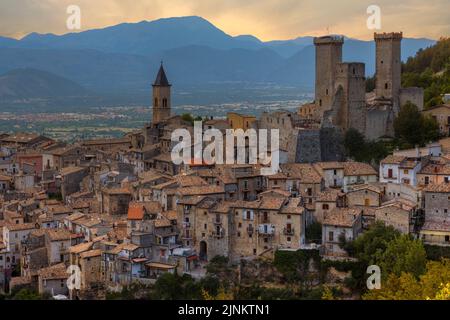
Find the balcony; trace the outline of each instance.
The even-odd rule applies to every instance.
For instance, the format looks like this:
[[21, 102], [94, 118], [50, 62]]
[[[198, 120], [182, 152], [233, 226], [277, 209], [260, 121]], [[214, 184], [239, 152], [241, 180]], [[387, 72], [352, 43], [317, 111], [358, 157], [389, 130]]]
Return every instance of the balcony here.
[[273, 236], [275, 232], [275, 226], [268, 224], [260, 224], [258, 227], [258, 232], [260, 235]]
[[286, 226], [283, 230], [283, 234], [285, 235], [292, 236], [296, 233], [295, 232], [294, 228], [286, 228]]

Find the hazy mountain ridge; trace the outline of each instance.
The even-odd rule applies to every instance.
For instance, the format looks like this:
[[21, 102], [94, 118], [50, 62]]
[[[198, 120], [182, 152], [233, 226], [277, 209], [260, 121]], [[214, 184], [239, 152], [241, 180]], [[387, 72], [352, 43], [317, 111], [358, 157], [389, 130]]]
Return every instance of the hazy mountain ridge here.
[[[314, 54], [313, 37], [301, 37], [289, 40], [263, 42], [251, 35], [232, 37], [200, 17], [182, 17], [121, 24], [111, 27], [63, 35], [41, 34], [33, 33], [19, 40], [0, 37], [0, 74], [14, 69], [28, 67], [53, 73], [71, 80], [92, 91], [104, 92], [144, 92], [148, 90], [155, 76], [161, 60], [164, 60], [169, 79], [177, 88], [222, 83], [269, 83], [275, 85], [294, 85], [312, 88], [314, 83]], [[371, 75], [374, 71], [375, 49], [373, 41], [363, 41], [347, 38], [344, 47], [344, 61], [360, 61], [366, 63], [366, 74]], [[431, 45], [435, 41], [427, 39], [404, 39], [402, 44], [402, 60], [414, 54], [417, 50]]]
[[14, 69], [0, 76], [0, 101], [10, 101], [26, 99], [41, 98], [66, 97], [75, 97], [86, 96], [90, 94], [90, 92], [71, 80], [43, 71], [29, 68], [24, 68], [22, 69]]

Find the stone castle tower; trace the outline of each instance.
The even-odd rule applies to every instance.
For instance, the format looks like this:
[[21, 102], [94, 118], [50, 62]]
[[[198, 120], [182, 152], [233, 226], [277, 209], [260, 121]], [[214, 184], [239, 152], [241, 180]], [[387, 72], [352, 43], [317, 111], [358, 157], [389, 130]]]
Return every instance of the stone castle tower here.
[[336, 72], [336, 96], [334, 102], [335, 106], [333, 107], [340, 111], [337, 117], [337, 125], [339, 126], [345, 131], [351, 128], [357, 129], [359, 131], [364, 134], [365, 133], [366, 111], [365, 86], [365, 63], [350, 62], [348, 63], [342, 63], [338, 64]]
[[168, 80], [163, 67], [162, 62], [156, 78], [156, 79], [152, 86], [153, 86], [153, 123], [157, 123], [169, 119], [171, 115], [171, 84], [169, 84]]
[[376, 45], [376, 83], [375, 94], [377, 98], [391, 99], [394, 112], [398, 113], [400, 105], [399, 98], [401, 86], [401, 47], [402, 33], [393, 32], [391, 33], [375, 33], [374, 37]]
[[314, 38], [314, 44], [316, 48], [316, 72], [315, 95], [315, 103], [321, 114], [322, 112], [330, 109], [333, 103], [334, 96], [337, 65], [342, 62], [342, 46], [344, 41], [343, 37], [337, 36], [324, 36], [320, 37]]

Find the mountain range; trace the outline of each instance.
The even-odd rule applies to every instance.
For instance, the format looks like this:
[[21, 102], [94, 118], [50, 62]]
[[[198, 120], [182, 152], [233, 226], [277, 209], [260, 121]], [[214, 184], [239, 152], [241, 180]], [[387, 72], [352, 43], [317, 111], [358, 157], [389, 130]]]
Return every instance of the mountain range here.
[[[192, 87], [201, 88], [211, 85], [248, 83], [281, 86], [295, 86], [311, 90], [314, 83], [314, 54], [313, 37], [308, 36], [290, 40], [272, 41], [264, 42], [251, 35], [230, 36], [201, 17], [192, 16], [122, 24], [105, 28], [61, 35], [32, 33], [19, 40], [0, 37], [0, 75], [16, 69], [22, 69], [21, 77], [27, 77], [23, 72], [24, 68], [44, 71], [66, 79], [78, 85], [82, 96], [88, 91], [103, 94], [120, 92], [129, 95], [136, 93], [147, 93], [162, 60], [169, 78], [177, 91]], [[358, 61], [366, 63], [366, 75], [374, 74], [375, 50], [374, 42], [345, 38], [343, 53], [345, 61]], [[434, 44], [435, 40], [404, 38], [402, 44], [402, 59], [406, 60], [420, 49]], [[43, 90], [40, 95], [39, 90], [35, 94], [39, 96], [51, 92]], [[74, 85], [64, 82], [74, 90]], [[33, 71], [34, 78], [38, 75]]]

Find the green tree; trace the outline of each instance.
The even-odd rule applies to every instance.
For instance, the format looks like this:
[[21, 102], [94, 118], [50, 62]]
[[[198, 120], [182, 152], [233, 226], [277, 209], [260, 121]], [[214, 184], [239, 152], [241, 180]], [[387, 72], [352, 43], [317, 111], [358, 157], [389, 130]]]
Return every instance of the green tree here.
[[408, 235], [401, 235], [390, 241], [387, 246], [385, 251], [379, 257], [378, 265], [380, 266], [383, 275], [390, 274], [395, 274], [396, 276], [400, 276], [402, 272], [410, 273], [417, 278], [425, 272], [426, 266], [426, 252], [421, 241], [413, 239]]
[[407, 102], [406, 104], [402, 106], [400, 111], [398, 115], [394, 121], [395, 134], [397, 138], [401, 139], [406, 142], [412, 147], [423, 142], [423, 135], [422, 131], [423, 123], [423, 118], [416, 105], [412, 104], [411, 102]]
[[353, 254], [359, 261], [363, 262], [366, 266], [379, 263], [381, 257], [386, 250], [390, 242], [400, 235], [400, 232], [395, 229], [391, 226], [386, 226], [381, 222], [377, 222], [370, 227], [370, 228], [351, 243], [347, 243], [348, 247], [348, 250], [352, 250]]

